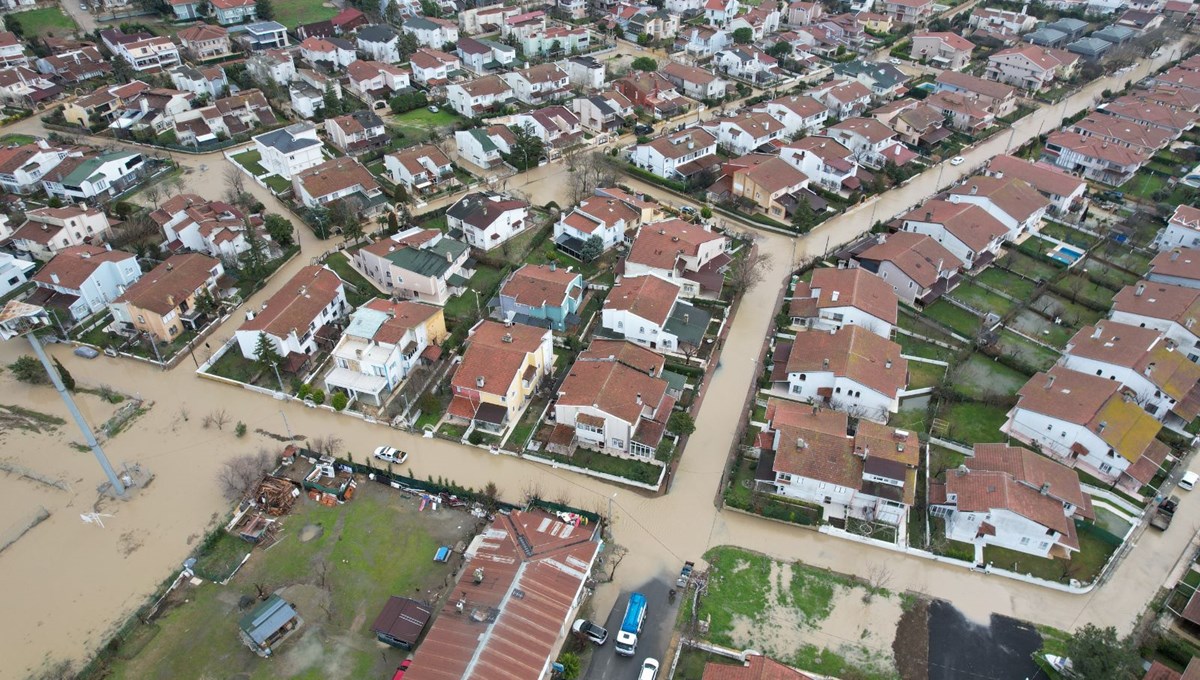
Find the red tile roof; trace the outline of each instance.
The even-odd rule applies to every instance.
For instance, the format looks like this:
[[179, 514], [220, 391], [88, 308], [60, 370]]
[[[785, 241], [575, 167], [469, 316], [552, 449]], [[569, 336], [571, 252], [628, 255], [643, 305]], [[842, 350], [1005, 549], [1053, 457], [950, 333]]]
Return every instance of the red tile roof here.
[[[108, 250], [103, 247], [88, 245], [80, 245], [66, 248], [60, 251], [33, 277], [33, 281], [52, 286], [57, 285], [72, 289], [78, 289], [96, 270], [104, 262], [119, 262], [136, 257], [132, 254], [117, 250]], [[56, 275], [58, 280], [53, 280]]]
[[500, 291], [500, 296], [512, 298], [519, 304], [530, 307], [539, 307], [543, 306], [556, 307], [562, 306], [569, 295], [578, 301], [582, 296], [582, 282], [580, 273], [561, 268], [552, 269], [545, 265], [526, 264], [514, 272], [503, 285]]
[[898, 300], [893, 288], [879, 277], [861, 268], [843, 269], [824, 268], [815, 270], [808, 290], [816, 292], [817, 303], [816, 307], [820, 309], [849, 306], [865, 312], [890, 324], [896, 324]]
[[173, 255], [130, 286], [126, 290], [115, 302], [126, 302], [137, 308], [164, 315], [174, 310], [198, 290], [212, 275], [212, 269], [219, 265], [219, 261], [206, 255], [195, 253]]
[[630, 249], [627, 261], [655, 268], [673, 270], [679, 255], [693, 257], [698, 254], [700, 246], [711, 241], [725, 238], [720, 234], [709, 231], [701, 226], [690, 224], [677, 218], [643, 225], [639, 230]]
[[[497, 395], [505, 395], [524, 367], [528, 356], [539, 351], [544, 337], [550, 334], [550, 330], [517, 324], [509, 326], [485, 319], [472, 330], [467, 347], [451, 381], [453, 387]], [[479, 378], [483, 378], [483, 386], [479, 386]]]
[[708, 662], [704, 669], [702, 680], [812, 680], [812, 677], [784, 665], [772, 659], [759, 655], [748, 655], [745, 665], [734, 665], [712, 662]]
[[303, 336], [324, 309], [340, 296], [343, 286], [341, 279], [330, 269], [316, 265], [310, 265], [303, 268], [268, 299], [263, 308], [251, 319], [242, 324], [237, 330], [242, 331], [264, 332], [275, 337], [285, 338], [294, 330], [298, 336]]
[[855, 326], [845, 326], [833, 332], [813, 331], [799, 334], [787, 360], [786, 369], [788, 373], [801, 373], [829, 371], [840, 377], [849, 378], [888, 397], [894, 397], [907, 386], [907, 360], [900, 356], [901, 350], [899, 345], [865, 329]]
[[947, 249], [928, 236], [902, 231], [890, 235], [881, 243], [877, 243], [861, 253], [858, 258], [871, 261], [890, 262], [922, 288], [928, 288], [938, 281], [939, 273], [939, 265], [942, 271], [952, 271], [962, 267], [963, 263]]

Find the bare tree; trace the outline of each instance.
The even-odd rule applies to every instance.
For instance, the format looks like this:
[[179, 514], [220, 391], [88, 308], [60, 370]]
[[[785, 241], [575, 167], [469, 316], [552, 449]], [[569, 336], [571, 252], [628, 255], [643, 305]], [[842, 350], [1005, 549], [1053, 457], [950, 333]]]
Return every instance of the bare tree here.
[[335, 435], [330, 434], [313, 438], [309, 442], [309, 449], [321, 455], [335, 457], [342, 448], [344, 443], [342, 439]]
[[157, 209], [159, 200], [162, 194], [162, 188], [157, 184], [150, 184], [144, 191], [146, 198], [150, 200], [154, 208]]
[[224, 409], [211, 412], [204, 417], [202, 425], [206, 430], [210, 427], [215, 427], [219, 430], [223, 430], [224, 426], [229, 423], [230, 417]]
[[234, 166], [228, 166], [224, 172], [224, 180], [228, 191], [227, 196], [230, 203], [236, 203], [245, 191], [245, 177], [242, 171], [238, 168]]
[[616, 571], [620, 564], [628, 553], [628, 549], [620, 545], [614, 545], [609, 560], [609, 572], [603, 582], [612, 582], [615, 578]]
[[683, 340], [678, 343], [677, 348], [680, 353], [684, 355], [687, 364], [691, 365], [692, 360], [696, 355], [701, 347], [698, 344], [690, 341]]
[[540, 485], [536, 482], [531, 480], [527, 481], [522, 491], [523, 496], [527, 505], [537, 500], [541, 500], [545, 497], [543, 491]]
[[273, 457], [267, 449], [261, 449], [257, 452], [245, 454], [236, 457], [225, 462], [218, 472], [218, 482], [225, 497], [233, 502], [246, 497], [263, 477], [272, 467]]
[[771, 266], [773, 258], [769, 253], [765, 253], [752, 246], [744, 256], [735, 258], [728, 268], [726, 274], [726, 282], [732, 290], [734, 297], [738, 297], [755, 285], [763, 281], [767, 271]]
[[572, 203], [579, 203], [594, 193], [597, 188], [614, 184], [616, 180], [616, 173], [610, 158], [600, 151], [594, 151], [590, 153], [576, 153], [567, 157], [568, 167], [572, 169], [569, 178], [569, 184]]
[[883, 563], [874, 563], [867, 568], [866, 583], [867, 589], [863, 597], [863, 602], [870, 602], [875, 595], [885, 591], [892, 579], [893, 575], [890, 569]]

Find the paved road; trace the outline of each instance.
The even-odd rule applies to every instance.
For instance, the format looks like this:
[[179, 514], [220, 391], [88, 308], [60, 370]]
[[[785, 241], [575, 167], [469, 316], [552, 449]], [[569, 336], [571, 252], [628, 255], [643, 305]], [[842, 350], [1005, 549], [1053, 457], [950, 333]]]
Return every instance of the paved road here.
[[[593, 610], [607, 612], [624, 592], [673, 577], [683, 559], [698, 559], [710, 546], [734, 544], [775, 556], [855, 575], [876, 562], [890, 565], [894, 589], [926, 593], [950, 601], [971, 620], [988, 621], [993, 613], [1067, 629], [1088, 621], [1127, 630], [1191, 541], [1191, 531], [1145, 534], [1108, 584], [1085, 596], [1071, 595], [875, 549], [735, 513], [716, 512], [712, 503], [742, 411], [742, 399], [759, 372], [754, 360], [773, 319], [773, 308], [794, 256], [819, 254], [868, 230], [871, 224], [907, 209], [1004, 150], [1058, 124], [1062, 117], [1092, 105], [1102, 89], [1120, 89], [1121, 85], [1106, 80], [1022, 123], [965, 155], [969, 162], [957, 168], [944, 165], [825, 223], [802, 239], [763, 233], [759, 246], [776, 257], [765, 269], [765, 281], [749, 291], [732, 326], [721, 367], [716, 371], [670, 495], [653, 497], [592, 479], [450, 444], [379, 429], [332, 413], [269, 401], [265, 397], [195, 378], [189, 361], [167, 373], [138, 363], [104, 358], [89, 362], [73, 357], [65, 346], [51, 349], [83, 384], [110, 384], [158, 402], [138, 423], [138, 430], [179, 441], [167, 450], [129, 438], [117, 438], [108, 448], [114, 460], [140, 461], [163, 470], [179, 470], [177, 459], [188, 455], [185, 474], [163, 474], [133, 502], [137, 511], [123, 516], [120, 532], [129, 531], [173, 548], [127, 561], [116, 544], [117, 530], [104, 536], [106, 549], [88, 553], [91, 580], [108, 584], [102, 591], [65, 584], [28, 583], [8, 604], [17, 610], [63, 611], [81, 598], [104, 602], [113, 619], [137, 602], [191, 550], [182, 538], [204, 530], [210, 515], [226, 511], [215, 483], [215, 473], [225, 458], [243, 451], [251, 444], [178, 420], [183, 408], [199, 414], [220, 405], [237, 413], [254, 414], [252, 426], [282, 433], [282, 410], [294, 431], [312, 436], [337, 431], [350, 451], [370, 450], [382, 438], [416, 453], [409, 464], [417, 476], [450, 474], [460, 484], [477, 488], [494, 481], [509, 499], [535, 483], [550, 498], [563, 498], [583, 508], [601, 510], [612, 499], [616, 541], [630, 549], [615, 582], [598, 589]], [[178, 157], [190, 170], [187, 188], [213, 198], [224, 192], [220, 156]], [[93, 647], [111, 620], [95, 620], [52, 621], [58, 638]], [[300, 230], [302, 254], [247, 305], [254, 309], [309, 259], [330, 246]], [[552, 165], [519, 178], [514, 186], [528, 186], [540, 203], [567, 190], [554, 175], [562, 170]], [[18, 668], [48, 652], [66, 653], [61, 645], [53, 650], [30, 648], [17, 616], [0, 623], [0, 637], [13, 640], [21, 655], [13, 664]], [[1200, 523], [1200, 500], [1184, 499], [1180, 511], [1180, 529]], [[10, 397], [20, 403], [38, 403], [48, 388], [18, 388]], [[78, 487], [85, 488], [101, 477], [91, 464], [80, 463]], [[0, 344], [0, 363], [9, 363], [26, 348], [12, 342]], [[209, 341], [214, 347], [230, 336], [240, 319], [236, 316]], [[9, 565], [45, 557], [9, 550], [4, 558]], [[40, 124], [34, 119], [14, 124], [8, 131], [39, 132]], [[283, 211], [272, 195], [252, 187], [270, 210]], [[1145, 63], [1125, 78], [1140, 79], [1149, 69]], [[55, 526], [52, 520], [41, 532], [48, 537]], [[36, 574], [35, 564], [21, 567]]]
[[[635, 678], [643, 660], [647, 658], [653, 658], [661, 662], [665, 657], [672, 637], [674, 624], [681, 600], [677, 598], [675, 603], [669, 603], [668, 593], [670, 586], [665, 579], [655, 579], [620, 594], [602, 625], [609, 631], [610, 641], [602, 647], [594, 650], [589, 667], [584, 675], [584, 680], [607, 680], [615, 678]], [[631, 592], [640, 592], [647, 597], [647, 614], [635, 655], [627, 658], [616, 653], [613, 644], [622, 622]]]
[[87, 33], [91, 33], [97, 29], [99, 25], [91, 11], [82, 9], [78, 0], [61, 0], [60, 4], [65, 13], [73, 19], [82, 32]]

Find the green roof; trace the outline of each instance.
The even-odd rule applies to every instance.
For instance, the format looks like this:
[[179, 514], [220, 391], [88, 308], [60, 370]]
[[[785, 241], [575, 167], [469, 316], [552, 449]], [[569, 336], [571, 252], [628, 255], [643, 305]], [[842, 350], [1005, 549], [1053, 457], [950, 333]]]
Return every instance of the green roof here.
[[686, 384], [686, 376], [666, 370], [663, 370], [660, 377], [667, 382], [670, 390], [673, 391], [682, 392]]
[[478, 128], [469, 130], [469, 132], [480, 144], [484, 152], [488, 152], [495, 151], [497, 148], [485, 130]]
[[85, 160], [70, 173], [62, 179], [62, 184], [73, 186], [79, 186], [84, 182], [90, 179], [97, 169], [105, 163], [119, 159], [139, 155], [134, 152], [106, 152], [96, 157]]
[[680, 342], [689, 342], [695, 345], [699, 346], [707, 329], [711, 318], [708, 312], [681, 301], [676, 304], [674, 309], [664, 328], [667, 332], [676, 336]]
[[466, 244], [443, 236], [436, 244], [425, 249], [411, 248], [401, 248], [386, 255], [387, 259], [398, 267], [419, 275], [440, 278], [449, 270], [451, 266], [469, 248]]

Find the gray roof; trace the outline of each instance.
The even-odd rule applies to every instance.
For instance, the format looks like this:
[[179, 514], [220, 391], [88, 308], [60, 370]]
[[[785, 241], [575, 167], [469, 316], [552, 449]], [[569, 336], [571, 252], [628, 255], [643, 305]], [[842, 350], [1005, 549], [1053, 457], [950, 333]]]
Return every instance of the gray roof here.
[[289, 153], [316, 145], [320, 145], [321, 141], [308, 138], [297, 138], [296, 135], [316, 127], [310, 123], [297, 123], [292, 125], [255, 136], [254, 140], [264, 145], [278, 150], [283, 153]]
[[680, 342], [688, 342], [699, 346], [708, 327], [711, 317], [708, 312], [685, 302], [679, 301], [675, 306], [670, 317], [664, 327], [666, 331], [676, 336]]
[[269, 598], [241, 619], [240, 624], [241, 629], [257, 644], [261, 645], [288, 622], [297, 617], [297, 613], [291, 605], [277, 595], [272, 594]]
[[1104, 40], [1093, 37], [1085, 37], [1071, 43], [1066, 46], [1067, 50], [1073, 53], [1084, 55], [1098, 55], [1102, 54], [1111, 48], [1112, 44]]
[[834, 72], [839, 75], [855, 78], [859, 75], [865, 75], [878, 84], [881, 88], [889, 89], [910, 79], [906, 74], [890, 64], [866, 62], [855, 60], [834, 66]]
[[1048, 24], [1049, 29], [1050, 28], [1068, 33], [1076, 33], [1086, 29], [1089, 26], [1087, 22], [1077, 19], [1067, 17], [1063, 17], [1052, 23]]
[[251, 33], [265, 33], [279, 31], [286, 31], [286, 27], [280, 23], [275, 21], [264, 21], [251, 24], [245, 26], [245, 30]]
[[351, 42], [339, 37], [325, 37], [324, 40], [334, 45], [340, 49], [354, 51], [357, 47]]
[[1052, 28], [1044, 27], [1031, 32], [1024, 36], [1024, 40], [1033, 44], [1048, 46], [1053, 46], [1059, 44], [1069, 37], [1067, 33]]
[[387, 43], [397, 38], [397, 33], [389, 26], [376, 24], [362, 27], [357, 32], [357, 38], [359, 42]]
[[439, 25], [423, 17], [417, 16], [409, 18], [403, 22], [403, 27], [418, 30], [436, 30], [440, 28]]
[[1137, 34], [1133, 29], [1123, 26], [1113, 25], [1092, 33], [1090, 37], [1101, 39], [1114, 44], [1119, 44], [1133, 39]]
[[401, 269], [420, 275], [438, 278], [442, 277], [468, 248], [467, 244], [444, 236], [435, 244], [426, 248], [416, 248], [410, 247], [400, 248], [387, 254], [385, 258]]

